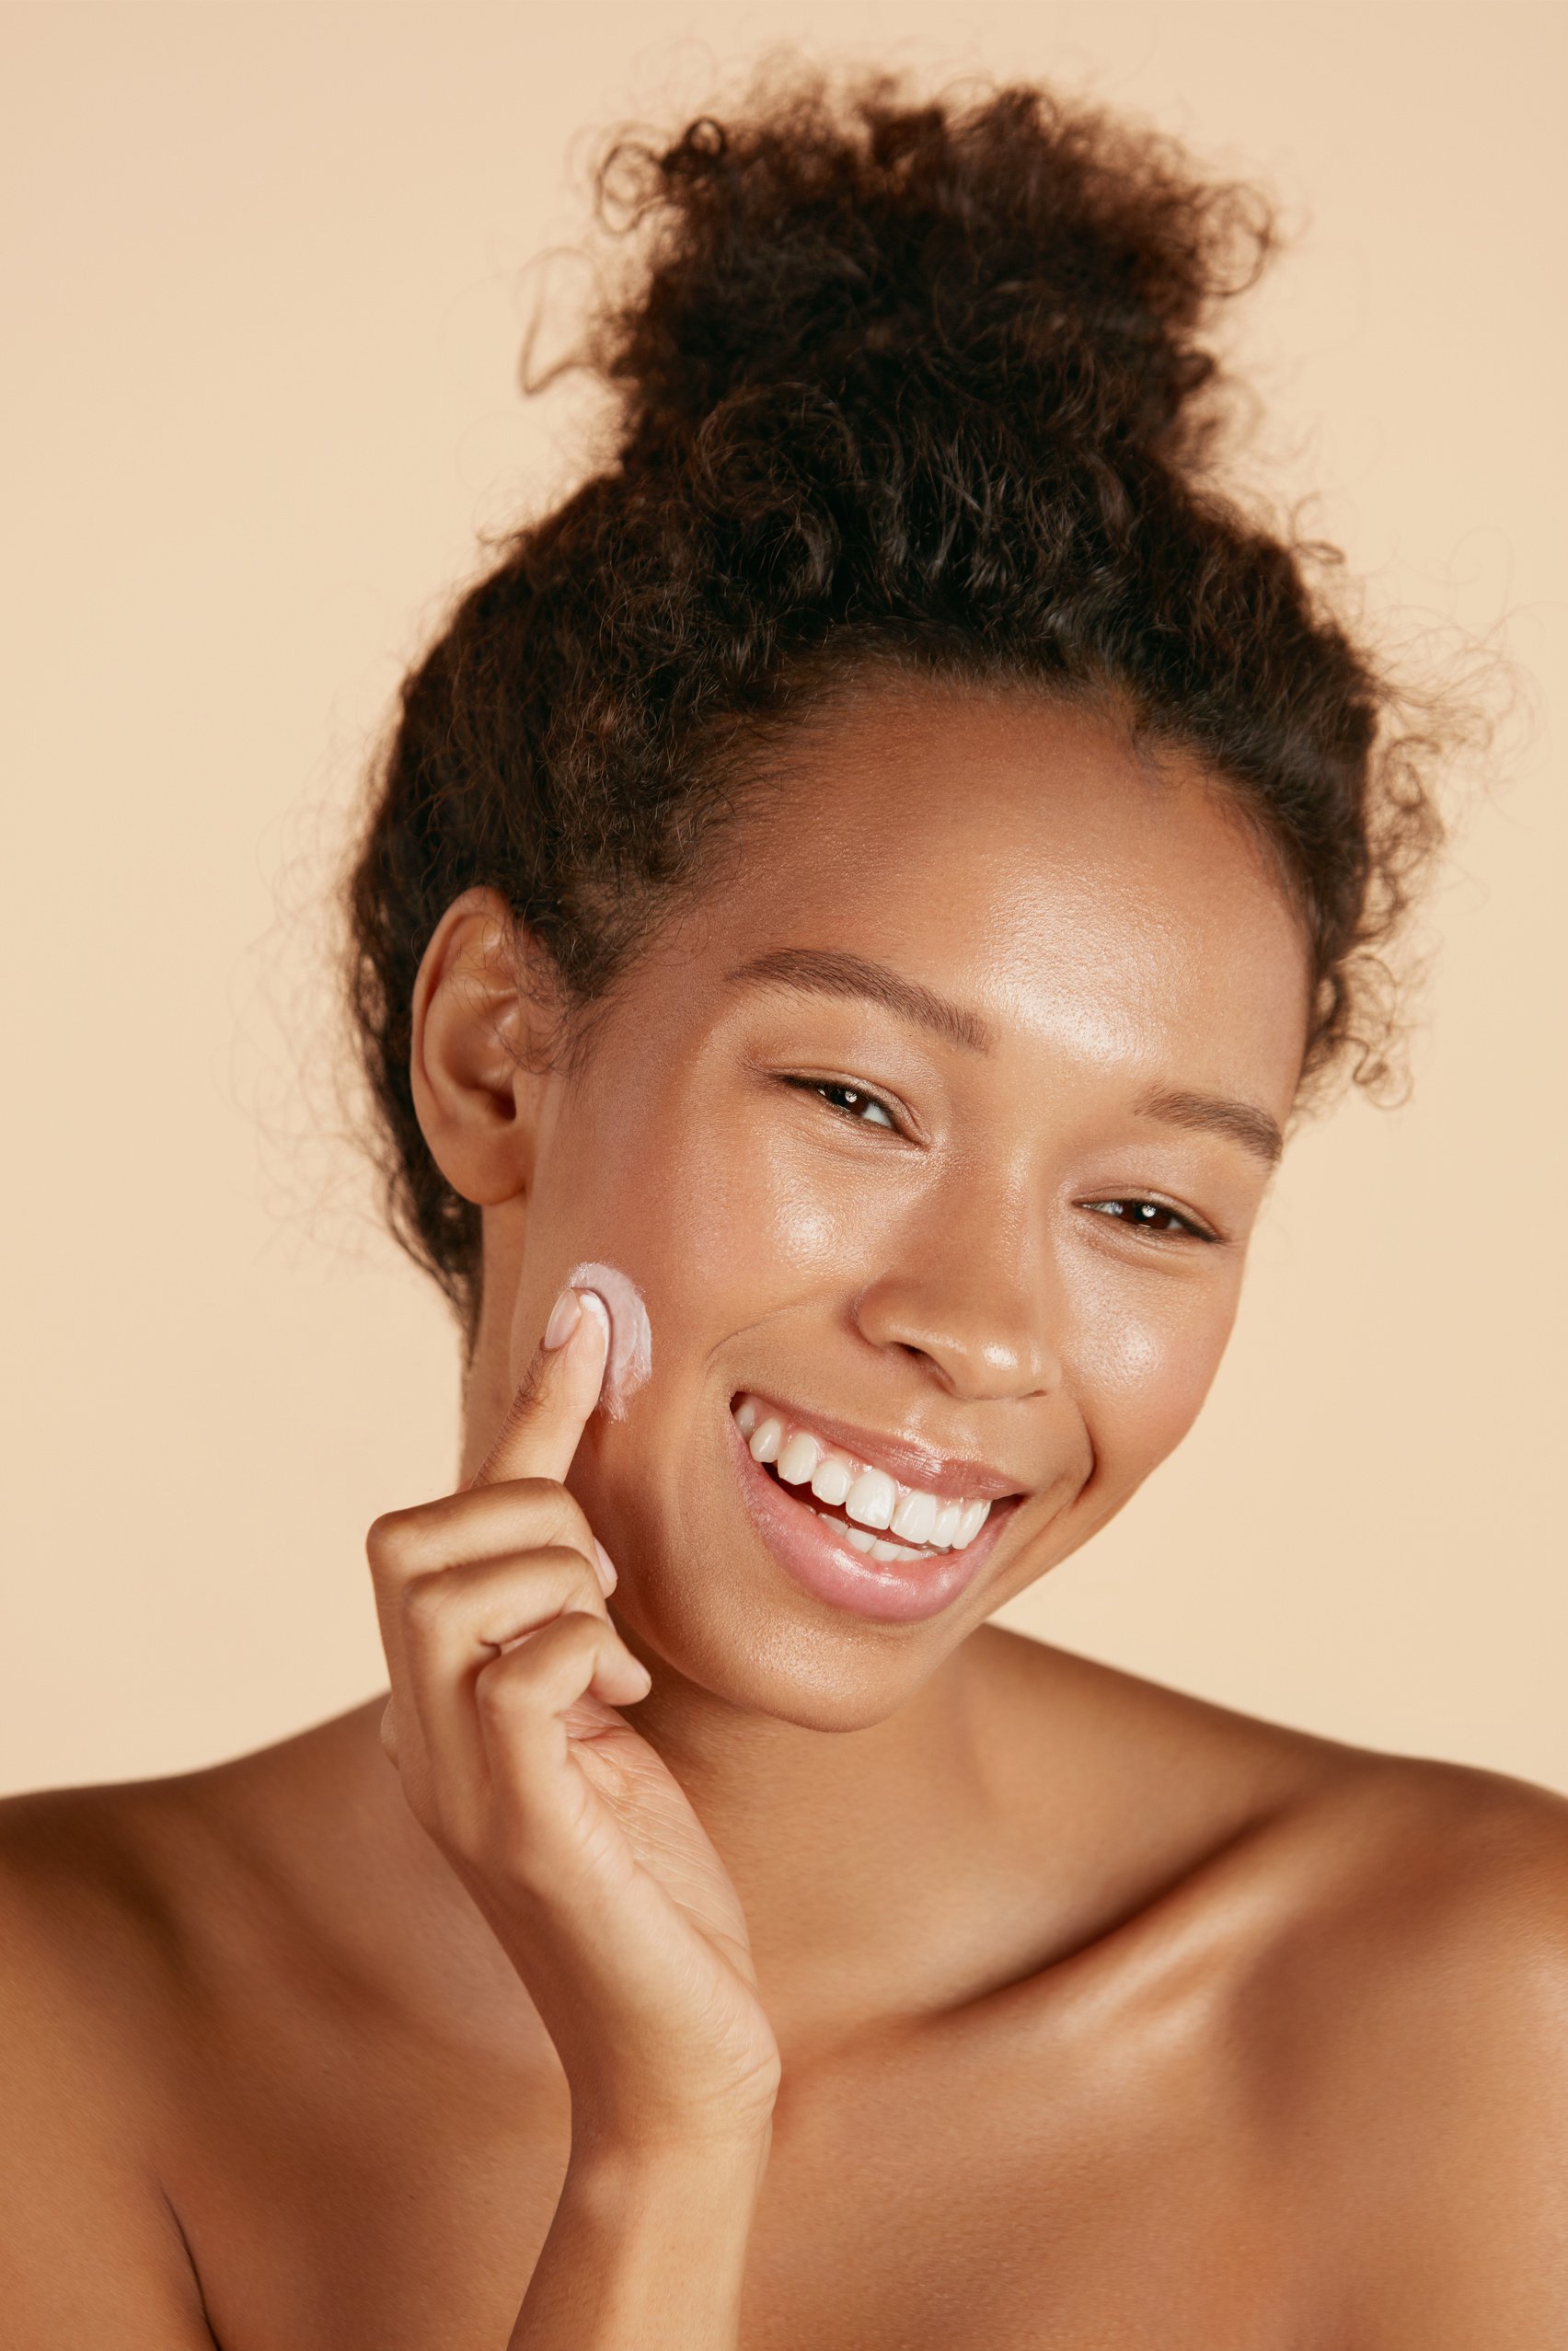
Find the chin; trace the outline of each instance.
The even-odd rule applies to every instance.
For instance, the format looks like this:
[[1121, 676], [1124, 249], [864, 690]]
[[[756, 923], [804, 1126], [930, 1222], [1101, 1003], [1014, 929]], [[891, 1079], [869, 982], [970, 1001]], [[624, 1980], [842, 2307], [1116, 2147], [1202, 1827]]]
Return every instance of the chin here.
[[[623, 1555], [638, 1564], [624, 1571], [610, 1607], [632, 1646], [645, 1655], [657, 1678], [667, 1674], [743, 1716], [767, 1718], [818, 1732], [841, 1733], [870, 1729], [890, 1718], [931, 1678], [1008, 1593], [970, 1590], [967, 1605], [917, 1621], [889, 1622], [835, 1608], [792, 1589], [767, 1589], [777, 1573], [767, 1559], [747, 1559], [728, 1580], [702, 1583], [693, 1576], [693, 1561], [714, 1554], [692, 1537], [672, 1546], [631, 1538]], [[733, 1540], [721, 1557], [737, 1560]]]
[[621, 1619], [634, 1644], [646, 1647], [656, 1680], [663, 1669], [740, 1716], [762, 1717], [818, 1733], [847, 1733], [871, 1729], [893, 1716], [940, 1667], [963, 1636], [937, 1642], [928, 1627], [918, 1642], [864, 1646], [822, 1629], [727, 1610], [718, 1622], [708, 1610], [701, 1624], [686, 1621], [686, 1608], [675, 1608], [670, 1623], [651, 1630], [640, 1642], [641, 1610]]

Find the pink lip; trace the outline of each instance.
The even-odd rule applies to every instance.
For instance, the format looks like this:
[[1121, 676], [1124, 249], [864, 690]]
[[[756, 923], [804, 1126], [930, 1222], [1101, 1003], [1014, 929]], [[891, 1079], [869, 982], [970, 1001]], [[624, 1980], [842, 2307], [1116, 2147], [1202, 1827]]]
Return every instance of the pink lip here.
[[828, 1604], [865, 1617], [886, 1621], [917, 1621], [938, 1614], [973, 1584], [1012, 1513], [1006, 1507], [994, 1509], [974, 1541], [963, 1550], [884, 1564], [857, 1551], [812, 1510], [755, 1461], [732, 1415], [726, 1415], [744, 1503], [770, 1551], [794, 1583]]

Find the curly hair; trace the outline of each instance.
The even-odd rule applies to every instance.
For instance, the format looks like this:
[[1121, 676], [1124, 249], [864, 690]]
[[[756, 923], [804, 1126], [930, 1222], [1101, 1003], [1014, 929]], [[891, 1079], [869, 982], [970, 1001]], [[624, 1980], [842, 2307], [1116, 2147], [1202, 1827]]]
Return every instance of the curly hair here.
[[917, 102], [884, 77], [837, 94], [819, 81], [758, 93], [733, 121], [696, 120], [670, 143], [622, 137], [596, 176], [600, 220], [628, 245], [618, 290], [593, 318], [582, 357], [617, 400], [608, 459], [551, 513], [515, 533], [406, 683], [350, 882], [351, 1007], [376, 1112], [392, 1228], [472, 1326], [479, 1273], [479, 1214], [446, 1185], [419, 1131], [409, 1081], [410, 1002], [421, 956], [446, 905], [470, 885], [491, 885], [549, 952], [570, 1006], [599, 1000], [678, 894], [699, 887], [754, 745], [875, 666], [1113, 700], [1147, 737], [1195, 754], [1268, 838], [1304, 920], [1314, 994], [1303, 1081], [1343, 1062], [1367, 1085], [1386, 1077], [1389, 1013], [1383, 952], [1441, 827], [1422, 778], [1424, 744], [1395, 729], [1393, 689], [1319, 585], [1315, 551], [1251, 521], [1215, 483], [1228, 386], [1209, 342], [1220, 306], [1253, 282], [1274, 243], [1270, 211], [1254, 190], [1205, 179], [1173, 143], [1032, 86], [1004, 86], [978, 99]]

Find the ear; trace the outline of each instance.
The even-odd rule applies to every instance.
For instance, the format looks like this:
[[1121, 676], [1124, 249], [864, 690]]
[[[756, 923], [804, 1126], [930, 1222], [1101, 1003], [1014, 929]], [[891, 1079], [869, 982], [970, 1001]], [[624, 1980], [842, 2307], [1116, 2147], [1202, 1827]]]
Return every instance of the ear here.
[[472, 889], [449, 905], [425, 950], [414, 987], [410, 1062], [411, 1092], [421, 1130], [441, 1171], [460, 1196], [478, 1205], [494, 1205], [526, 1193], [531, 1183], [540, 1102], [548, 1076], [541, 1046], [550, 1008], [525, 983], [544, 951], [520, 939], [505, 900], [493, 889]]

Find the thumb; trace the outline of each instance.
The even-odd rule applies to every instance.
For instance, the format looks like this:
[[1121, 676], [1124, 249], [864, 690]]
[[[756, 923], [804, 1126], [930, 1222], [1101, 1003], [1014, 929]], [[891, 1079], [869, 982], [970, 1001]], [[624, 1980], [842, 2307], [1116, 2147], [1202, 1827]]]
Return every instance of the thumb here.
[[564, 1481], [587, 1422], [598, 1403], [608, 1353], [610, 1328], [608, 1310], [596, 1292], [567, 1288], [559, 1297], [542, 1340], [496, 1439], [469, 1484], [475, 1488], [527, 1477]]

